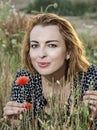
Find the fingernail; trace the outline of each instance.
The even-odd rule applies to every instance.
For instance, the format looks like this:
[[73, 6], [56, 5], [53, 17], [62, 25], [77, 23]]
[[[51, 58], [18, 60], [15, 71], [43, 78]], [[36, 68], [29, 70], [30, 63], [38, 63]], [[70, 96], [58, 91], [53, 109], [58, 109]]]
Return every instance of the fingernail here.
[[18, 110], [18, 113], [20, 113], [20, 110]]
[[86, 91], [84, 91], [83, 94], [84, 96], [86, 93]]
[[23, 112], [27, 112], [27, 111], [26, 107], [24, 110], [23, 108]]

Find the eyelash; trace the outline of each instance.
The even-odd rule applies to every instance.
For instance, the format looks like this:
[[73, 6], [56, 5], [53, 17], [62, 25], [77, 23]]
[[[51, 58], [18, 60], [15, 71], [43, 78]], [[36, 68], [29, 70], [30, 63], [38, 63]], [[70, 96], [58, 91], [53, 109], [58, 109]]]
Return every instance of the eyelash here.
[[54, 48], [58, 46], [55, 44], [49, 44], [47, 45], [51, 48]]
[[[48, 44], [47, 46], [50, 48], [56, 48], [58, 46], [55, 44]], [[31, 47], [32, 48], [34, 49], [38, 47], [40, 45], [34, 44], [32, 44]]]
[[32, 43], [31, 48], [37, 48], [39, 46], [37, 44], [33, 44]]

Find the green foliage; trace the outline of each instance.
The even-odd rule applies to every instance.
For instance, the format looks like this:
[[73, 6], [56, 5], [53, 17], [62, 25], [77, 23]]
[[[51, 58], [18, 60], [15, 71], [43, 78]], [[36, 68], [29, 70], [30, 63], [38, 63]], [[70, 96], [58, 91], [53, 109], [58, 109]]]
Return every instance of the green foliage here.
[[3, 22], [5, 22], [10, 19], [10, 18], [14, 13], [15, 15], [15, 10], [14, 5], [11, 5], [11, 0], [1, 0], [0, 3], [0, 23]]
[[[4, 55], [8, 60], [9, 58], [10, 63], [10, 67], [14, 69], [16, 72], [15, 68], [16, 69], [19, 67], [20, 63], [20, 51], [21, 47], [22, 37], [24, 33], [24, 27], [25, 21], [25, 17], [20, 15], [21, 14], [16, 14], [18, 15], [13, 15], [5, 24], [4, 22], [2, 23], [1, 21], [0, 26], [0, 33], [1, 37], [0, 39], [1, 45], [0, 43], [0, 48], [3, 54], [4, 51]], [[14, 62], [15, 62], [14, 67], [14, 68], [12, 67]]]
[[91, 36], [87, 33], [88, 34], [81, 34], [80, 37], [84, 44], [85, 48], [86, 52], [85, 50], [86, 54], [86, 55], [91, 64], [96, 64], [97, 66], [97, 37], [95, 36], [91, 37], [93, 36]]
[[78, 16], [85, 15], [87, 13], [91, 13], [89, 14], [97, 12], [97, 8], [96, 4], [97, 6], [97, 1], [95, 0], [91, 2], [92, 1], [79, 1], [73, 0], [75, 1], [69, 0], [59, 0], [61, 1], [57, 0], [52, 0], [54, 1], [48, 0], [35, 0], [34, 3], [30, 3], [26, 9], [25, 9], [27, 13], [33, 13], [38, 12], [36, 13], [43, 12], [41, 13], [45, 12], [46, 8], [50, 5], [55, 4], [53, 3], [57, 3], [58, 7], [56, 8], [55, 9], [52, 5], [47, 11], [48, 12], [50, 12], [58, 14], [64, 16], [68, 16], [72, 15], [71, 16], [73, 15]]
[[[22, 65], [21, 62], [20, 53], [22, 44], [22, 40], [24, 33], [24, 29], [26, 21], [26, 17], [21, 15], [20, 13], [15, 12], [13, 13], [15, 10], [11, 4], [9, 3], [6, 4], [6, 3], [1, 4], [2, 2], [0, 3], [0, 119], [3, 115], [3, 109], [6, 102], [9, 101], [10, 97], [11, 85], [15, 74], [18, 68]], [[60, 105], [60, 101], [58, 105], [58, 103], [54, 102], [55, 96], [54, 98], [50, 98], [51, 107], [52, 112], [50, 120], [49, 120], [45, 122], [45, 120], [38, 119], [41, 125], [47, 130], [55, 129], [59, 122], [60, 120], [60, 124], [65, 119], [66, 119], [67, 125], [69, 128], [68, 123], [69, 123], [71, 118], [75, 120], [76, 126], [76, 130], [85, 130], [84, 127], [88, 130], [87, 123], [89, 114], [88, 105], [86, 104], [82, 104], [79, 101], [80, 98], [78, 97], [79, 91], [79, 90], [74, 93], [78, 98], [76, 98], [78, 104], [77, 104], [75, 109], [74, 105], [75, 104], [71, 105], [71, 117], [68, 117], [64, 116], [63, 110]], [[42, 0], [35, 0], [36, 2], [37, 3], [33, 5], [33, 9], [32, 6], [29, 11], [37, 10], [37, 11], [41, 12], [45, 11], [49, 12], [53, 12], [63, 15], [68, 15], [68, 11], [70, 15], [73, 15], [73, 13], [71, 9], [74, 8], [75, 10], [75, 13], [77, 12], [76, 10], [79, 10], [77, 7], [75, 8], [75, 4], [67, 0], [53, 0], [53, 2], [49, 0], [46, 1]], [[91, 63], [95, 63], [97, 66], [97, 37], [92, 37], [88, 34], [80, 35], [80, 36], [82, 40], [85, 44], [84, 43], [86, 50], [86, 54], [88, 58]], [[59, 4], [57, 8], [54, 8], [55, 3]], [[3, 124], [3, 125], [1, 129], [8, 126], [5, 124]], [[72, 103], [74, 103], [74, 98], [71, 96]], [[83, 7], [82, 6], [82, 5], [78, 8], [84, 8], [87, 6]], [[54, 5], [49, 7], [47, 6], [52, 4]], [[72, 125], [72, 127], [74, 127], [74, 123], [70, 125]], [[4, 8], [1, 8], [2, 6], [2, 4]], [[80, 11], [78, 11], [79, 13], [80, 14], [81, 14]], [[61, 125], [61, 130], [63, 129], [62, 127]], [[29, 130], [32, 128], [30, 126]], [[65, 114], [66, 116], [66, 112], [65, 110]], [[47, 4], [45, 3], [48, 2]], [[9, 10], [12, 9], [11, 11]], [[65, 10], [65, 14], [64, 12]]]
[[[33, 4], [31, 2], [26, 9], [26, 12], [29, 13], [33, 13], [34, 11], [43, 13], [44, 11], [45, 13], [46, 8], [50, 5], [51, 5], [50, 8], [47, 9], [50, 11], [56, 12], [57, 11], [57, 7], [54, 6], [55, 2], [57, 4], [56, 0], [53, 0], [53, 2], [48, 0], [42, 0], [38, 1], [40, 0], [35, 0]], [[57, 0], [57, 1], [58, 1], [59, 0]]]
[[[90, 121], [90, 115], [89, 106], [87, 102], [82, 102], [82, 98], [80, 92], [81, 91], [80, 88], [81, 88], [79, 84], [78, 84], [76, 88], [75, 87], [71, 85], [71, 93], [69, 98], [69, 102], [65, 100], [66, 96], [64, 96], [63, 90], [63, 86], [60, 85], [59, 82], [57, 87], [59, 88], [59, 93], [55, 94], [53, 90], [48, 96], [49, 112], [44, 108], [42, 112], [41, 110], [40, 116], [37, 116], [35, 121], [32, 110], [31, 108], [27, 113], [23, 113], [18, 115], [13, 118], [13, 120], [16, 119], [16, 120], [20, 119], [20, 125], [16, 125], [17, 129], [15, 130], [31, 130], [31, 129], [35, 130], [39, 129], [40, 130], [60, 130], [90, 130], [90, 124], [94, 121]], [[6, 123], [3, 123], [2, 127], [6, 128]], [[30, 116], [32, 117], [32, 120], [30, 121], [29, 115]], [[11, 129], [14, 130], [14, 129], [15, 128]], [[40, 126], [39, 128], [37, 127]], [[1, 130], [3, 130], [2, 128]]]
[[15, 8], [14, 10], [13, 7], [10, 3], [10, 1], [4, 2], [6, 1], [1, 1], [0, 4], [0, 117], [2, 116], [3, 112], [3, 108], [5, 104], [9, 99], [10, 97], [10, 93], [12, 82], [14, 75], [19, 67], [21, 66], [21, 61], [20, 52], [21, 48], [22, 38], [24, 34], [24, 28], [26, 20], [24, 14], [23, 16], [19, 13], [15, 12]]

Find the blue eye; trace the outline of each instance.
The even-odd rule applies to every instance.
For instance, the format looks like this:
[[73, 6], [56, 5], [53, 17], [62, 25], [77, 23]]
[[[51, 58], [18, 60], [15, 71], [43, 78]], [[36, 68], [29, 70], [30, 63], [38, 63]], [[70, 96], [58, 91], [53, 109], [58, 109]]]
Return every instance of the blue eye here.
[[54, 48], [58, 46], [55, 44], [49, 44], [47, 45], [51, 48]]

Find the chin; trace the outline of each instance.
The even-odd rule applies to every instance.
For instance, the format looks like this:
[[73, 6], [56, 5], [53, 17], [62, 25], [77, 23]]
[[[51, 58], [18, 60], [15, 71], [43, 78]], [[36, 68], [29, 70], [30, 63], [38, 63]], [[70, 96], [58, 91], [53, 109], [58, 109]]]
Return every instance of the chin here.
[[41, 75], [45, 75], [44, 76], [52, 74], [52, 71], [51, 73], [49, 72], [48, 72], [44, 71], [46, 72], [40, 71], [37, 72]]
[[44, 76], [52, 74], [50, 73], [39, 73], [39, 74]]

